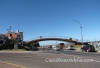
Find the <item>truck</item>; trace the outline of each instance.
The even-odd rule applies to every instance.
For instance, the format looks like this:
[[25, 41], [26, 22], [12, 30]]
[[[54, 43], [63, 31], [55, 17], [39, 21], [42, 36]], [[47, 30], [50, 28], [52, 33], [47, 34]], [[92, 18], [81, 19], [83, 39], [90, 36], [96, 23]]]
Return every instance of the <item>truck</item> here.
[[62, 49], [66, 46], [65, 45], [64, 43], [61, 43], [57, 45], [60, 47], [58, 48]]

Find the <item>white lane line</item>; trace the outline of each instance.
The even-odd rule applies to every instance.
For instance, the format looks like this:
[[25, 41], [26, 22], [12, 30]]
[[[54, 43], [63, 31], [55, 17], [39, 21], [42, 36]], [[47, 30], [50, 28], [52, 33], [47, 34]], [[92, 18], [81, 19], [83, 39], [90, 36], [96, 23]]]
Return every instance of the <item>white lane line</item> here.
[[82, 58], [84, 57], [75, 56], [77, 55], [72, 55], [61, 53], [63, 56], [70, 56]]

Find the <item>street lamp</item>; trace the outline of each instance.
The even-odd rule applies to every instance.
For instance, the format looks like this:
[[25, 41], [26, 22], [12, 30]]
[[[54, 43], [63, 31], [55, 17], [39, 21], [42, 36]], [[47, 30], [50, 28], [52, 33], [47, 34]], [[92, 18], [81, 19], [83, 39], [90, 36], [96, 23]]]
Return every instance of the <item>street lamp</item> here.
[[[56, 37], [57, 36], [53, 33], [51, 34], [55, 35], [55, 39]], [[56, 40], [56, 44], [57, 46], [57, 42]]]
[[83, 44], [83, 36], [82, 31], [82, 27], [79, 21], [75, 20], [70, 20], [73, 21], [77, 21], [75, 22], [79, 23], [81, 31], [81, 35], [82, 37], [81, 40]]

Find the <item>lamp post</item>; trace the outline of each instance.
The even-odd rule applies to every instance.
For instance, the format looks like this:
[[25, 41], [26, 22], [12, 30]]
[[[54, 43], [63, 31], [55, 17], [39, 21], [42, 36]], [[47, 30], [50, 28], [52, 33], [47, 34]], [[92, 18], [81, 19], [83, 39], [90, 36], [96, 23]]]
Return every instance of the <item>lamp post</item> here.
[[81, 35], [82, 37], [81, 40], [83, 44], [83, 36], [82, 31], [82, 27], [79, 21], [75, 20], [70, 20], [73, 21], [77, 21], [75, 22], [79, 23], [81, 31]]
[[[57, 36], [53, 33], [51, 34], [55, 35], [55, 39], [56, 37]], [[56, 44], [57, 46], [57, 42], [56, 40]]]

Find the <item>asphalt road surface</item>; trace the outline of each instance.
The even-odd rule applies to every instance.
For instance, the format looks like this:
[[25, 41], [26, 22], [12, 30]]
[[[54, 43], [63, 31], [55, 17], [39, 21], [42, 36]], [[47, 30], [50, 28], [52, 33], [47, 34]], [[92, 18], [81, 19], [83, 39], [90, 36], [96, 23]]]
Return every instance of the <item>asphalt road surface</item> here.
[[[10, 53], [0, 52], [0, 61], [9, 62], [16, 64], [23, 65], [21, 66], [26, 66], [28, 68], [90, 68], [88, 67], [93, 68], [100, 68], [100, 56], [99, 54], [87, 53], [82, 52], [70, 51], [55, 51], [47, 49], [48, 50], [41, 51], [40, 49], [38, 52], [34, 52], [22, 53], [24, 52], [20, 53]], [[67, 60], [72, 59], [72, 60], [76, 59], [77, 61], [78, 57], [80, 61], [80, 59], [86, 60], [87, 59], [92, 59], [92, 61], [88, 62], [84, 62], [84, 61], [82, 62], [78, 61], [74, 62], [76, 61], [70, 61], [64, 62], [65, 61], [56, 62], [55, 59], [56, 61], [58, 57], [60, 60], [66, 59]]]

